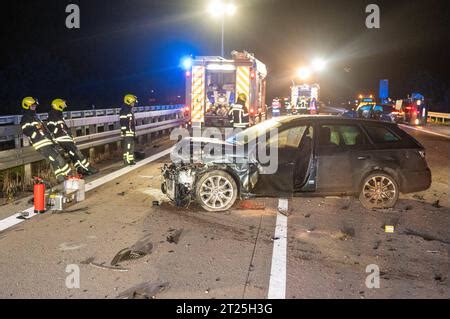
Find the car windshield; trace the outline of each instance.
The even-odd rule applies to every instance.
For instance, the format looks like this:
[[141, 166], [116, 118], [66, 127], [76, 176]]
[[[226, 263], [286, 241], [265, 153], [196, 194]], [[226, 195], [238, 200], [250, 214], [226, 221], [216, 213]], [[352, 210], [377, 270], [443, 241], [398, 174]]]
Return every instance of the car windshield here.
[[246, 144], [250, 141], [255, 139], [260, 136], [267, 134], [270, 130], [275, 129], [281, 126], [280, 121], [275, 119], [270, 119], [242, 131], [227, 138], [226, 142], [234, 144]]

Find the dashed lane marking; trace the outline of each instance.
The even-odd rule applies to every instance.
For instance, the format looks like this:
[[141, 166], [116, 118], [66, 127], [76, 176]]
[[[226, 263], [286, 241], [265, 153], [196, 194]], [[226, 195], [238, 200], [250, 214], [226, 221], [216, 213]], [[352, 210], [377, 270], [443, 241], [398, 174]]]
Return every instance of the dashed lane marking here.
[[277, 216], [274, 240], [272, 260], [270, 278], [268, 295], [268, 299], [285, 299], [286, 291], [286, 279], [287, 257], [287, 223], [288, 217], [282, 214], [278, 213]]

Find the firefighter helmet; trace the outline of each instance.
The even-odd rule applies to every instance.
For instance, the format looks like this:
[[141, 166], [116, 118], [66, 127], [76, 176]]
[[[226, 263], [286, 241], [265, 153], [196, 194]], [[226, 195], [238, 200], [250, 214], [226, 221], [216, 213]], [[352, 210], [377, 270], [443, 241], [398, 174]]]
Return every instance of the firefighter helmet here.
[[245, 102], [247, 101], [247, 96], [246, 94], [241, 92], [241, 93], [238, 94], [238, 99], [239, 99]]
[[25, 97], [22, 101], [22, 108], [26, 110], [29, 110], [31, 106], [36, 104], [37, 105], [39, 104], [37, 99], [36, 99], [32, 97]]
[[128, 95], [125, 95], [124, 99], [124, 103], [130, 106], [135, 106], [133, 105], [138, 103], [137, 97], [136, 96], [131, 94], [126, 94]]
[[59, 98], [54, 100], [53, 100], [51, 104], [52, 108], [58, 111], [62, 111], [61, 112], [67, 107], [66, 102], [65, 100]]

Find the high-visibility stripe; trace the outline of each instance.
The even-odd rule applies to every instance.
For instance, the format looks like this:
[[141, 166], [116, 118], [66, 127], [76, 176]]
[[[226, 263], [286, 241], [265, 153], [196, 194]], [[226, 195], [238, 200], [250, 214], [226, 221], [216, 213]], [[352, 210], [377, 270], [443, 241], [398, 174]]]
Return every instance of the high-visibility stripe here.
[[192, 102], [191, 113], [191, 122], [204, 122], [205, 93], [205, 68], [202, 66], [194, 66], [192, 69], [192, 85], [191, 98]]
[[250, 95], [250, 67], [246, 66], [239, 66], [237, 67], [236, 76], [236, 82], [237, 96], [241, 93], [245, 94], [247, 98], [246, 105], [247, 109], [249, 107]]
[[73, 139], [71, 137], [67, 136], [64, 136], [56, 138], [56, 141], [61, 142], [73, 142]]
[[31, 136], [32, 140], [33, 139], [36, 137], [37, 133], [35, 132], [33, 132]]
[[46, 146], [48, 146], [54, 144], [50, 141], [43, 144], [40, 144], [36, 146], [37, 145], [33, 145], [33, 148], [36, 150], [38, 150]]
[[24, 129], [29, 126], [34, 126], [30, 123], [27, 123], [23, 125], [22, 128], [23, 129]]

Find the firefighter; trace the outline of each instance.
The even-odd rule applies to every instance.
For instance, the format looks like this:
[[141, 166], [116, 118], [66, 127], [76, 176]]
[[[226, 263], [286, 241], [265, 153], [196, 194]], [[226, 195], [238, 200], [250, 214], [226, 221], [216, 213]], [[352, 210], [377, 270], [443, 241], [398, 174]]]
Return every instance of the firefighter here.
[[128, 94], [124, 96], [124, 103], [121, 109], [120, 114], [120, 121], [122, 141], [123, 153], [123, 158], [125, 165], [135, 165], [134, 150], [134, 146], [136, 134], [135, 123], [135, 119], [133, 111], [133, 108], [138, 102], [136, 95]]
[[235, 128], [242, 128], [244, 129], [249, 127], [249, 114], [248, 110], [246, 106], [247, 97], [245, 93], [240, 93], [235, 104], [233, 104], [228, 114], [230, 117], [230, 122], [233, 126]]
[[90, 175], [98, 173], [97, 169], [93, 167], [81, 152], [76, 145], [68, 127], [64, 119], [63, 111], [67, 106], [66, 101], [58, 98], [52, 101], [51, 105], [52, 109], [49, 113], [47, 127], [53, 136], [53, 138], [69, 156], [78, 174], [86, 175]]
[[56, 178], [59, 183], [64, 181], [71, 171], [69, 165], [58, 151], [50, 133], [46, 128], [42, 121], [39, 118], [36, 113], [36, 109], [38, 105], [37, 99], [30, 97], [25, 97], [22, 102], [23, 114], [20, 124], [24, 135], [27, 136], [33, 148], [45, 157], [49, 161]]

